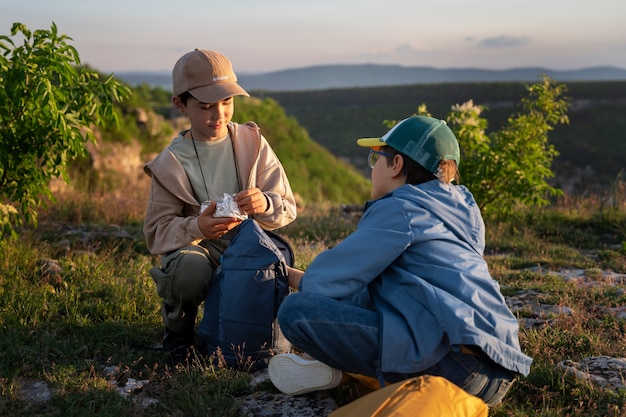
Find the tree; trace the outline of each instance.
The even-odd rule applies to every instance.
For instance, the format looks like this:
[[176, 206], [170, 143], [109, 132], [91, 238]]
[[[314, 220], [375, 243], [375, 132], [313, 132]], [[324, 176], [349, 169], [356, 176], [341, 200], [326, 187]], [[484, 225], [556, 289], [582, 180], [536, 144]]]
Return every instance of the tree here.
[[[462, 104], [453, 105], [446, 121], [458, 139], [461, 150], [460, 172], [462, 182], [470, 189], [484, 214], [507, 214], [516, 207], [540, 206], [549, 204], [549, 197], [562, 195], [562, 191], [549, 185], [548, 180], [554, 176], [551, 167], [552, 161], [559, 155], [555, 148], [548, 140], [548, 134], [558, 124], [568, 123], [567, 111], [570, 99], [563, 96], [567, 87], [555, 83], [547, 77], [543, 77], [540, 82], [527, 86], [528, 96], [521, 99], [518, 111], [509, 117], [506, 124], [502, 129], [487, 134], [488, 121], [480, 116], [486, 107], [474, 105], [471, 100]], [[417, 114], [431, 116], [423, 103], [418, 107]], [[392, 126], [396, 121], [384, 121], [388, 126]]]
[[[56, 25], [52, 22], [51, 29], [30, 31], [22, 23], [13, 23], [10, 36], [23, 38], [23, 44], [19, 47], [11, 37], [0, 36], [0, 83], [3, 87], [0, 91], [0, 196], [6, 204], [0, 203], [0, 226], [5, 232], [12, 231], [16, 225], [22, 224], [22, 217], [28, 223], [37, 224], [37, 208], [45, 204], [46, 199], [55, 201], [47, 185], [52, 178], [61, 177], [68, 183], [67, 164], [77, 157], [87, 155], [86, 145], [88, 141], [96, 142], [92, 131], [96, 126], [106, 127], [118, 122], [114, 104], [130, 97], [131, 90], [119, 82], [111, 75], [106, 78], [81, 64], [79, 55], [75, 48], [68, 44], [69, 36], [58, 33]], [[19, 211], [14, 208], [11, 204], [17, 204]]]

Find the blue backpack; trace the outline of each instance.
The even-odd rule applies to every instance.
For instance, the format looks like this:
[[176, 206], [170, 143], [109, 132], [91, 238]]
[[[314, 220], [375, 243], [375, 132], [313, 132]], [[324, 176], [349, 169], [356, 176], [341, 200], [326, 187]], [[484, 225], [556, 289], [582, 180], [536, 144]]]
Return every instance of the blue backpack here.
[[224, 365], [242, 370], [253, 371], [265, 368], [270, 357], [278, 353], [284, 353], [290, 351], [290, 345], [280, 331], [276, 318], [278, 308], [289, 292], [286, 265], [293, 266], [294, 258], [292, 247], [283, 238], [272, 232], [263, 230], [254, 219], [247, 219], [239, 226], [238, 232], [222, 255], [220, 264], [211, 280], [204, 307], [204, 315], [199, 325], [198, 332], [202, 352], [210, 357], [217, 366]]

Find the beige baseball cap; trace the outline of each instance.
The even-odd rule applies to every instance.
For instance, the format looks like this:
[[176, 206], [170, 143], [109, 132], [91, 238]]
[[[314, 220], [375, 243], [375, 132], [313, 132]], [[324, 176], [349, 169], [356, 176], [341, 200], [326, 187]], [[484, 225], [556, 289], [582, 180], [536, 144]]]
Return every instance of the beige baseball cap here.
[[199, 101], [205, 103], [215, 103], [232, 96], [241, 95], [250, 96], [243, 88], [237, 84], [237, 78], [233, 70], [230, 60], [218, 52], [207, 50], [196, 49], [187, 53], [180, 58], [175, 65], [172, 74], [174, 95], [178, 96], [187, 91]]

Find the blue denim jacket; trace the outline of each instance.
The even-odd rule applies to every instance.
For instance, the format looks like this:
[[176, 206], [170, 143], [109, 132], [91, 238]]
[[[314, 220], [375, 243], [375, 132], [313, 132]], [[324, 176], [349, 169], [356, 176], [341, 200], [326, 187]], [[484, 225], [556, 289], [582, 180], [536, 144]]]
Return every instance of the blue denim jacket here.
[[300, 291], [318, 293], [338, 299], [343, 299], [376, 308], [381, 314], [381, 372], [417, 373], [439, 362], [454, 345], [477, 345], [494, 361], [507, 369], [528, 376], [532, 359], [521, 351], [518, 336], [519, 326], [501, 294], [499, 284], [491, 277], [484, 257], [484, 223], [479, 209], [471, 193], [464, 187], [433, 180], [416, 186], [407, 184], [376, 200], [368, 202], [355, 232], [333, 248], [319, 254], [307, 269], [300, 283]]

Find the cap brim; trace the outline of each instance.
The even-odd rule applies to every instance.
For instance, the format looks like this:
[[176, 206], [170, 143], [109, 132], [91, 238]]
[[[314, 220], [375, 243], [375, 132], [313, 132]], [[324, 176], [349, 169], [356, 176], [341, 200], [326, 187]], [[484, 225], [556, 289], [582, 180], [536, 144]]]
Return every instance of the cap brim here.
[[215, 103], [223, 100], [229, 97], [239, 95], [250, 96], [241, 86], [234, 82], [229, 82], [227, 83], [220, 83], [201, 87], [189, 90], [189, 93], [199, 101], [205, 103]]
[[357, 144], [360, 146], [365, 147], [377, 147], [384, 146], [386, 145], [382, 138], [361, 138], [357, 140]]

